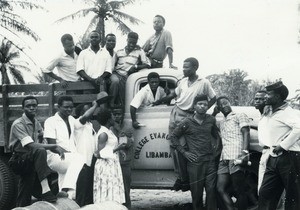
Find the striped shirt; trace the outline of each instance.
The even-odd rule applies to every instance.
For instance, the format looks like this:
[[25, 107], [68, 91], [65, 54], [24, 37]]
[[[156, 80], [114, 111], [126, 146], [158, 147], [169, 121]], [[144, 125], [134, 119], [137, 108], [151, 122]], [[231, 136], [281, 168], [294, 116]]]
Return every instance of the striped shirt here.
[[248, 127], [250, 122], [249, 118], [243, 113], [238, 113], [230, 112], [220, 123], [220, 128], [222, 140], [223, 148], [221, 156], [221, 160], [232, 160], [236, 159], [242, 154], [243, 136], [241, 130], [244, 127]]

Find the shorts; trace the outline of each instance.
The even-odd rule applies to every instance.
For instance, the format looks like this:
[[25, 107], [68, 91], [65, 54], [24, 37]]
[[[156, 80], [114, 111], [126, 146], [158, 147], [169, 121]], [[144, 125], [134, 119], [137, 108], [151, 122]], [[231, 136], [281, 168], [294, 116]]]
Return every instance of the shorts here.
[[234, 160], [222, 160], [219, 162], [217, 174], [230, 174], [230, 175], [238, 171], [244, 171], [244, 168], [239, 165], [235, 165], [234, 162]]

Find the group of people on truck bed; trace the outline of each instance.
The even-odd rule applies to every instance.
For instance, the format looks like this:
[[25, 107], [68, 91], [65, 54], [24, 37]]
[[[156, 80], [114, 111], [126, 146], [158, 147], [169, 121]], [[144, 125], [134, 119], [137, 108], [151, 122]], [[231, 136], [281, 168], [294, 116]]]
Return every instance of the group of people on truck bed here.
[[[81, 79], [89, 81], [96, 87], [97, 99], [90, 104], [81, 104], [76, 107], [75, 112], [76, 117], [71, 116], [74, 105], [70, 90], [58, 99], [58, 112], [44, 122], [44, 129], [36, 118], [38, 99], [32, 96], [25, 97], [22, 103], [24, 114], [12, 124], [10, 138], [10, 147], [14, 153], [9, 164], [15, 172], [21, 176], [18, 189], [17, 206], [25, 206], [30, 204], [32, 195], [49, 202], [56, 202], [58, 197], [68, 197], [75, 200], [80, 206], [107, 201], [114, 201], [131, 208], [130, 194], [131, 172], [130, 158], [132, 153], [133, 130], [124, 130], [122, 124], [124, 108], [125, 84], [128, 76], [143, 68], [155, 68], [162, 67], [164, 58], [168, 55], [170, 68], [177, 68], [172, 65], [173, 54], [171, 34], [163, 28], [166, 20], [158, 14], [153, 21], [155, 32], [142, 48], [137, 45], [138, 35], [132, 31], [128, 34], [126, 47], [114, 53], [116, 38], [113, 34], [106, 35], [106, 48], [100, 48], [100, 34], [94, 30], [90, 35], [90, 47], [82, 51], [77, 55], [71, 35], [64, 35], [61, 40], [64, 48], [64, 53], [52, 61], [44, 72], [60, 82], [63, 87], [67, 87], [69, 83]], [[159, 86], [160, 82], [159, 73], [148, 71], [148, 84], [137, 93], [130, 104], [130, 110], [133, 128], [138, 129], [141, 125], [136, 118], [136, 111], [141, 106], [154, 106], [168, 102], [175, 97], [175, 104], [170, 114], [169, 129], [170, 148], [174, 162], [174, 169], [178, 178], [173, 186], [174, 190], [191, 191], [193, 210], [205, 209], [244, 210], [251, 204], [258, 204], [258, 210], [276, 209], [281, 197], [284, 197], [285, 210], [300, 209], [300, 112], [291, 108], [286, 101], [289, 89], [281, 82], [275, 83], [256, 93], [254, 98], [255, 106], [262, 115], [258, 125], [258, 134], [259, 142], [263, 149], [259, 167], [259, 182], [258, 189], [253, 190], [247, 181], [247, 168], [251, 163], [249, 158], [250, 120], [245, 113], [236, 113], [232, 110], [229, 98], [225, 96], [217, 97], [209, 81], [196, 74], [199, 64], [196, 58], [191, 57], [184, 60], [183, 65], [184, 78], [179, 81], [174, 91], [166, 90]], [[48, 181], [54, 170], [58, 175], [58, 193], [55, 193]], [[97, 108], [96, 120], [100, 123], [100, 129], [95, 131], [91, 122], [91, 118]], [[215, 117], [220, 112], [225, 116], [218, 124]], [[211, 116], [205, 112], [216, 103]], [[59, 76], [51, 72], [56, 66]], [[204, 188], [206, 193], [205, 201], [202, 200]]]

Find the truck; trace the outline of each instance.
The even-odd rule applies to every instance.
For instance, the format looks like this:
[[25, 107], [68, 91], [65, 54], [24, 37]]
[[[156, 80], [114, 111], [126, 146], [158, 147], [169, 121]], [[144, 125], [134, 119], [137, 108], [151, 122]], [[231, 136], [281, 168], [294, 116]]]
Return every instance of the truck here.
[[[147, 84], [147, 76], [151, 71], [156, 72], [160, 75], [160, 87], [171, 89], [175, 89], [179, 80], [183, 77], [182, 72], [174, 70], [161, 68], [163, 69], [146, 69], [130, 75], [127, 80], [126, 85], [125, 110], [123, 125], [125, 129], [133, 129], [133, 136], [134, 138], [132, 160], [132, 183], [131, 188], [164, 189], [170, 189], [176, 180], [176, 176], [173, 169], [173, 162], [172, 155], [170, 151], [170, 143], [168, 130], [169, 116], [175, 102], [154, 106], [141, 108], [137, 110], [137, 120], [146, 126], [134, 130], [132, 126], [130, 112], [130, 102], [138, 91]], [[38, 98], [39, 104], [37, 114], [38, 120], [42, 123], [56, 112], [58, 97], [67, 89], [63, 89], [59, 83], [53, 83], [49, 84], [4, 85], [1, 88], [2, 98], [0, 98], [0, 164], [0, 209], [7, 209], [13, 206], [17, 191], [16, 182], [16, 177], [7, 165], [8, 160], [11, 155], [8, 145], [10, 128], [14, 120], [20, 117], [23, 113], [21, 104], [23, 99], [26, 95], [34, 95]], [[261, 152], [261, 148], [258, 143], [256, 126], [260, 116], [259, 112], [253, 107], [233, 107], [233, 111], [246, 113], [252, 120], [250, 133], [251, 139], [250, 148], [252, 166], [248, 168], [254, 176], [257, 176], [258, 164]], [[75, 104], [90, 102], [96, 99], [96, 94], [78, 94], [72, 96]], [[69, 85], [67, 90], [84, 90], [95, 89], [89, 82], [76, 82]], [[222, 118], [221, 114], [217, 114], [217, 122]], [[95, 127], [100, 126], [95, 123]], [[208, 113], [213, 112], [210, 109]]]

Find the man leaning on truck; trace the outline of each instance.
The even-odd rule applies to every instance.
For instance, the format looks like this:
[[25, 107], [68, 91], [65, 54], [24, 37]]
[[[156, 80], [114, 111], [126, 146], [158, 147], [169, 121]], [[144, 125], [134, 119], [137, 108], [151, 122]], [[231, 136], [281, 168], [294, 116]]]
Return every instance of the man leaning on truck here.
[[[207, 95], [209, 99], [208, 105], [208, 109], [215, 103], [216, 99], [216, 95], [210, 83], [207, 79], [199, 77], [196, 73], [199, 67], [199, 63], [197, 59], [193, 57], [191, 57], [184, 60], [183, 66], [183, 70], [184, 78], [180, 80], [176, 89], [167, 96], [159, 101], [161, 102], [165, 102], [177, 97], [176, 100], [175, 105], [171, 112], [170, 116], [169, 127], [169, 133], [171, 134], [177, 125], [186, 117], [190, 116], [194, 113], [193, 106], [193, 101], [197, 94], [202, 94]], [[175, 183], [174, 190], [178, 190], [182, 189], [184, 191], [188, 190], [189, 186], [188, 180], [188, 176], [186, 166], [186, 159], [180, 153], [175, 150], [173, 155], [175, 172], [179, 173], [178, 174], [178, 178]], [[182, 146], [186, 146], [186, 141], [181, 141]], [[170, 147], [173, 148], [173, 146]]]
[[[48, 184], [47, 177], [51, 174], [51, 170], [47, 164], [47, 155], [46, 150], [49, 150], [60, 155], [67, 151], [55, 144], [43, 144], [39, 142], [43, 140], [43, 130], [41, 125], [36, 118], [36, 114], [38, 103], [38, 99], [32, 96], [28, 96], [23, 99], [22, 104], [23, 110], [24, 112], [22, 116], [14, 121], [11, 127], [9, 145], [13, 153], [13, 155], [9, 162], [13, 170], [15, 168], [19, 170], [20, 178], [18, 188], [18, 194], [16, 204], [17, 207], [23, 207], [31, 204], [31, 197], [34, 191], [36, 191], [41, 187], [42, 190], [41, 199], [50, 202], [56, 202], [57, 198], [52, 193]], [[22, 163], [22, 171], [20, 171], [21, 166], [20, 163]]]

